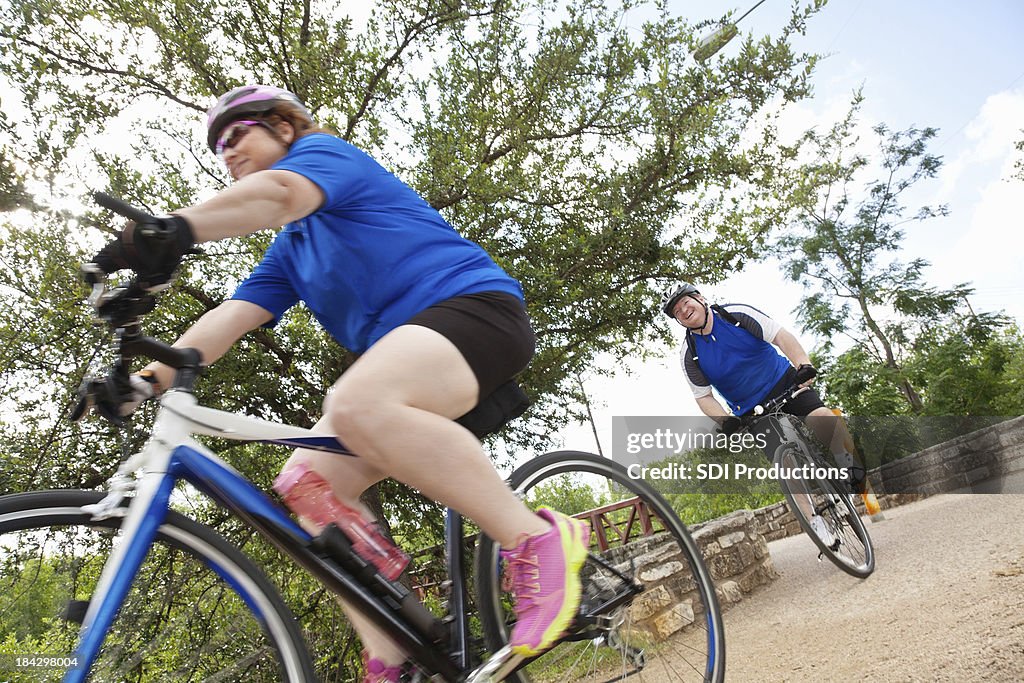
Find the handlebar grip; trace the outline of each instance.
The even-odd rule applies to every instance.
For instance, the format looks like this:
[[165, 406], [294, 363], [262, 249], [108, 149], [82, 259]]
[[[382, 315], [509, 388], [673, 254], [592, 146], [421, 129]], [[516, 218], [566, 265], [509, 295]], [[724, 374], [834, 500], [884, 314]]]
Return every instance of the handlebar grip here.
[[130, 205], [119, 199], [105, 193], [97, 191], [93, 193], [93, 197], [97, 204], [118, 214], [138, 223], [142, 223], [152, 221], [154, 217], [147, 213]]

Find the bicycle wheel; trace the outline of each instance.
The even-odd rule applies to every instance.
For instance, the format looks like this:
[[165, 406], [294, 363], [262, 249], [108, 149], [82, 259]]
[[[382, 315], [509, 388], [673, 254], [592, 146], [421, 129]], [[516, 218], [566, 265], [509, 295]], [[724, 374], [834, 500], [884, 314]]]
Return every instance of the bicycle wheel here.
[[[296, 621], [273, 586], [253, 563], [214, 531], [171, 511], [137, 576], [88, 676], [95, 681], [314, 681], [313, 668]], [[0, 647], [2, 652], [70, 655], [77, 643], [83, 602], [89, 600], [113, 541], [120, 535], [121, 518], [93, 521], [80, 507], [100, 501], [103, 493], [67, 490], [0, 496]], [[32, 670], [0, 672], [0, 679], [14, 681], [60, 680], [64, 672]], [[66, 611], [78, 606], [78, 617]]]
[[[615, 681], [627, 678], [665, 683], [680, 681], [723, 681], [725, 650], [722, 620], [710, 575], [688, 531], [664, 499], [642, 481], [630, 478], [622, 466], [596, 455], [570, 451], [546, 454], [517, 469], [510, 478], [511, 486], [531, 508], [544, 504], [581, 517], [586, 510], [593, 526], [590, 555], [581, 574], [584, 590], [582, 613], [622, 592], [628, 580], [643, 588], [622, 605], [601, 614], [601, 619], [573, 632], [551, 650], [527, 664], [506, 681]], [[475, 573], [479, 608], [486, 644], [492, 653], [506, 644], [513, 618], [510, 595], [501, 587], [501, 563], [497, 543], [483, 536], [477, 550]]]
[[[856, 577], [865, 578], [873, 572], [875, 563], [871, 540], [848, 493], [839, 490], [833, 482], [825, 478], [794, 479], [780, 479], [780, 484], [790, 509], [797, 519], [801, 527], [819, 549], [820, 553], [845, 572]], [[776, 455], [775, 462], [782, 468], [823, 468], [828, 466], [822, 458], [816, 458], [802, 448], [784, 444]], [[806, 443], [803, 448], [811, 448]]]

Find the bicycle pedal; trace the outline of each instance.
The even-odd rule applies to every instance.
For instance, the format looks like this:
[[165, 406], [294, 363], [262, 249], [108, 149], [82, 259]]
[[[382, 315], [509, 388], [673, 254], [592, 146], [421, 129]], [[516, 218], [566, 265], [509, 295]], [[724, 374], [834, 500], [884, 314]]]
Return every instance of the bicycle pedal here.
[[512, 652], [511, 646], [506, 645], [496, 652], [482, 665], [470, 673], [466, 679], [466, 683], [490, 683], [503, 680], [517, 668], [523, 660], [523, 656]]

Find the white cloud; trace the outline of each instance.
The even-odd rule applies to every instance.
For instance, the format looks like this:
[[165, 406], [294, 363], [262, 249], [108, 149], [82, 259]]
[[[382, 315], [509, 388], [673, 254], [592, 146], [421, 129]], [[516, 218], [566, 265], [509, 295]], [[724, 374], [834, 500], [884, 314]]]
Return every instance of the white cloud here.
[[989, 161], [1005, 157], [1008, 148], [1022, 136], [1021, 130], [1024, 125], [1024, 90], [1000, 92], [987, 98], [981, 109], [979, 116], [970, 123], [965, 132], [968, 139], [977, 141], [975, 153], [980, 161]]
[[940, 255], [933, 257], [931, 279], [944, 285], [969, 280], [977, 291], [970, 301], [975, 309], [990, 311], [1003, 310], [1019, 322], [1024, 320], [1024, 280], [1020, 270], [1021, 254], [1024, 250], [1024, 221], [1021, 198], [1024, 194], [1024, 182], [1012, 178], [1015, 162], [1021, 157], [1014, 144], [1024, 136], [1024, 90], [998, 92], [987, 98], [974, 118], [965, 126], [962, 149], [941, 171], [939, 188], [934, 201], [950, 203], [953, 212], [948, 224], [954, 231], [945, 233], [949, 239], [937, 242], [945, 247]]
[[947, 196], [961, 186], [967, 176], [979, 166], [999, 163], [999, 177], [1007, 178], [1012, 172], [1014, 163], [1020, 156], [1013, 145], [1024, 136], [1024, 90], [998, 92], [989, 96], [982, 105], [976, 117], [965, 126], [964, 131], [967, 146], [951, 160], [947, 161], [940, 175], [942, 181], [938, 196]]
[[1024, 219], [1021, 212], [1024, 183], [997, 178], [982, 187], [972, 208], [967, 230], [951, 247], [951, 256], [946, 266], [959, 272], [959, 280], [970, 280], [977, 291], [973, 305], [980, 310], [1003, 310], [1020, 322], [1024, 322], [1024, 278], [1021, 274], [1021, 255], [1024, 251]]

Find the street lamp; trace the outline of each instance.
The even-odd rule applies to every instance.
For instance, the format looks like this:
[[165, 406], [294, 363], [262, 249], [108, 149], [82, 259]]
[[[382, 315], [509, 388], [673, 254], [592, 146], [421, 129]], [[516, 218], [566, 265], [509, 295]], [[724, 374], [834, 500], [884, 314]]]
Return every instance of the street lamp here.
[[695, 60], [702, 63], [719, 51], [738, 34], [737, 24], [766, 0], [760, 0], [734, 22], [724, 23], [702, 38], [693, 53]]

